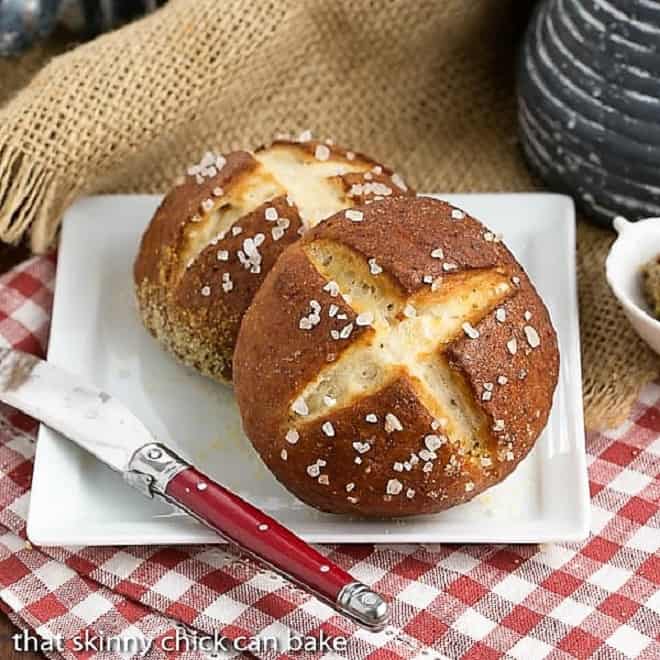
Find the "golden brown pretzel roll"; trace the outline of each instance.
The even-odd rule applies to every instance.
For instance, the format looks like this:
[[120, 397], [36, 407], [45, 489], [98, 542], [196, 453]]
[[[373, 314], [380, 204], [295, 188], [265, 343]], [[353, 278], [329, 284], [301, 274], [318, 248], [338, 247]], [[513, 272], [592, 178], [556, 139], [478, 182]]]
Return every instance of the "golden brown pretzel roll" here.
[[263, 284], [243, 320], [234, 359], [234, 382], [245, 431], [268, 467], [287, 488], [305, 502], [324, 511], [388, 517], [436, 512], [466, 501], [506, 477], [527, 454], [547, 422], [558, 375], [559, 356], [556, 338], [547, 310], [521, 266], [502, 243], [478, 221], [446, 203], [423, 198], [384, 200], [338, 213], [285, 250]]
[[199, 164], [189, 168], [187, 177], [166, 196], [143, 236], [134, 268], [138, 304], [145, 327], [172, 353], [204, 374], [221, 381], [230, 382], [232, 374], [232, 355], [241, 319], [259, 287], [281, 252], [305, 231], [340, 209], [389, 196], [413, 195], [399, 176], [366, 156], [330, 144], [308, 141], [278, 141], [251, 154], [239, 151], [223, 156], [207, 153]]

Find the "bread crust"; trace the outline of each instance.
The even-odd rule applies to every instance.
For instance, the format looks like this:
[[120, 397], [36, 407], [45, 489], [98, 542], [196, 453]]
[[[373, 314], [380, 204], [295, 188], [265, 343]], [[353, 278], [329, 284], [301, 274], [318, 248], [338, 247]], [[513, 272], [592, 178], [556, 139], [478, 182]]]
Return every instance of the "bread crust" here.
[[[265, 157], [286, 158], [315, 164], [319, 148], [326, 162], [345, 169], [346, 173], [327, 178], [327, 185], [342, 199], [341, 208], [379, 197], [378, 182], [390, 190], [391, 195], [414, 195], [392, 171], [368, 157], [337, 146], [314, 141], [300, 142], [280, 140], [251, 154], [242, 150], [217, 158], [217, 166], [208, 162], [205, 175], [192, 168], [184, 179], [167, 194], [143, 236], [134, 265], [134, 279], [139, 310], [145, 327], [177, 358], [205, 375], [225, 383], [231, 383], [233, 352], [241, 320], [255, 293], [283, 250], [298, 239], [303, 225], [310, 226], [318, 220], [302, 218], [296, 203], [287, 198], [288, 188], [261, 162]], [[257, 270], [240, 262], [237, 257], [245, 239], [263, 234], [263, 243], [258, 249], [260, 262]], [[223, 218], [228, 210], [245, 209], [245, 213], [236, 217], [226, 227]], [[276, 241], [272, 231], [281, 218], [289, 222]], [[265, 211], [276, 208], [278, 221], [266, 220]], [[222, 226], [225, 236], [212, 235], [213, 226]], [[241, 227], [241, 234], [233, 235], [233, 227]], [[254, 194], [263, 196], [263, 200], [254, 202]], [[226, 251], [227, 261], [219, 259]]]
[[[340, 211], [287, 249], [266, 278], [244, 318], [235, 353], [235, 388], [245, 431], [267, 466], [288, 489], [305, 502], [323, 511], [382, 517], [394, 517], [436, 512], [469, 500], [508, 475], [528, 453], [547, 422], [558, 377], [559, 357], [556, 336], [546, 308], [521, 266], [503, 244], [479, 222], [446, 203], [428, 198], [384, 200], [360, 207], [364, 220], [353, 223]], [[381, 385], [306, 417], [292, 413], [292, 405], [329, 364], [358, 360], [375, 335], [373, 326], [355, 326], [357, 314], [347, 302], [324, 289], [328, 281], [310, 259], [311, 250], [322, 242], [337, 250], [346, 248], [364, 260], [374, 259], [402, 297], [421, 305], [430, 292], [429, 277], [440, 278], [449, 298], [471, 277], [490, 272], [509, 283], [494, 306], [487, 309], [468, 330], [455, 333], [427, 358], [441, 362], [459, 401], [473, 400], [474, 443], [466, 447], [452, 440], [453, 421], [438, 427], [436, 403], [417, 371], [395, 365]], [[321, 307], [319, 322], [310, 330], [300, 330], [300, 319], [309, 313], [310, 299]], [[342, 324], [354, 323], [354, 329], [347, 338], [332, 339], [331, 333], [341, 312], [347, 315]], [[424, 450], [428, 435], [445, 437], [432, 460]], [[383, 422], [388, 413], [397, 417], [402, 429], [387, 432]], [[293, 427], [300, 437], [294, 445], [285, 438]], [[332, 319], [327, 312], [333, 304], [340, 310]], [[332, 438], [323, 429], [328, 421], [333, 428]], [[367, 415], [376, 415], [377, 423], [367, 421]]]

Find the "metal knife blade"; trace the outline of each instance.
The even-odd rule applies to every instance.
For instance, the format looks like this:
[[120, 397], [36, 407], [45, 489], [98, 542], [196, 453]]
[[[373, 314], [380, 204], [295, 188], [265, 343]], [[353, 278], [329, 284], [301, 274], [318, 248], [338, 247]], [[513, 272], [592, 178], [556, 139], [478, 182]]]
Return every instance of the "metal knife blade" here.
[[131, 458], [139, 448], [154, 441], [153, 436], [139, 419], [122, 403], [101, 390], [82, 382], [80, 378], [33, 356], [6, 348], [0, 348], [0, 400], [23, 411], [74, 441], [101, 461], [117, 471], [126, 472]]

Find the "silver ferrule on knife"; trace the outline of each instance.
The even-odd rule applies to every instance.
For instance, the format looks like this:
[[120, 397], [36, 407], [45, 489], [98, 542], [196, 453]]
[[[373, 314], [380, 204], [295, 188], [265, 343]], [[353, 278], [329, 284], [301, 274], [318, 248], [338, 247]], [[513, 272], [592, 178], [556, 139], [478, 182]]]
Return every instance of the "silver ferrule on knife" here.
[[143, 446], [134, 453], [129, 462], [128, 468], [123, 474], [125, 481], [149, 498], [155, 495], [165, 495], [169, 483], [176, 475], [191, 466], [177, 455], [160, 443], [151, 443]]

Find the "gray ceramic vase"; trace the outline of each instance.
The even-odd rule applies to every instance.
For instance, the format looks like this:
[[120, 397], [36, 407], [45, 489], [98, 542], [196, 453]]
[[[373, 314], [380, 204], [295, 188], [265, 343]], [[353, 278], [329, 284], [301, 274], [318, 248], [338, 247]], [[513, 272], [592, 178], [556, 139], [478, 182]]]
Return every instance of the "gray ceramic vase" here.
[[518, 84], [519, 123], [523, 149], [531, 166], [552, 189], [572, 195], [578, 205], [589, 217], [609, 226], [614, 215], [623, 215], [631, 219], [660, 215], [660, 3], [652, 0], [543, 0], [536, 9], [528, 28], [520, 56]]

